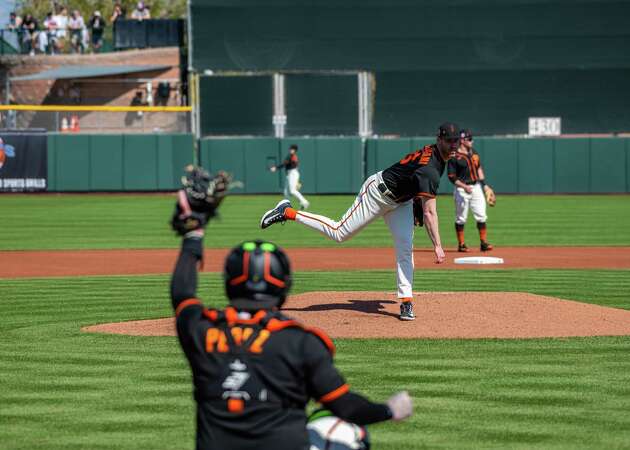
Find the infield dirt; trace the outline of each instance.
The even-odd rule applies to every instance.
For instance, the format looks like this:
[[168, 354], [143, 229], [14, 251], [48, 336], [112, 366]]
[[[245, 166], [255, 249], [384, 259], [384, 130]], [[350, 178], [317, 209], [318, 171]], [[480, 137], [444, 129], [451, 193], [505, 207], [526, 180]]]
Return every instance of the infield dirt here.
[[[171, 273], [177, 257], [178, 249], [153, 250], [91, 250], [69, 251], [0, 251], [0, 278], [68, 276], [144, 274]], [[433, 264], [433, 252], [429, 249], [414, 249], [415, 266], [417, 270], [442, 269], [519, 269], [534, 268], [615, 269], [630, 268], [630, 247], [503, 247], [486, 254], [503, 258], [505, 263], [501, 265], [457, 265], [452, 262], [455, 257], [481, 255], [479, 251], [463, 254], [447, 248], [447, 262], [440, 265]], [[377, 269], [394, 270], [395, 256], [393, 248], [364, 248], [335, 247], [331, 248], [286, 248], [295, 271], [320, 270], [340, 271]], [[228, 249], [205, 249], [205, 262], [203, 272], [220, 272]]]
[[[511, 292], [436, 292], [416, 294], [414, 302], [417, 319], [411, 322], [401, 322], [398, 317], [398, 302], [394, 293], [360, 292], [312, 292], [290, 296], [284, 308], [285, 313], [307, 325], [321, 328], [334, 338], [432, 338], [436, 339], [453, 338], [499, 338], [503, 339], [630, 335], [630, 311], [525, 293]], [[161, 319], [113, 323], [84, 327], [82, 331], [118, 334], [153, 336], [175, 336], [174, 318]]]

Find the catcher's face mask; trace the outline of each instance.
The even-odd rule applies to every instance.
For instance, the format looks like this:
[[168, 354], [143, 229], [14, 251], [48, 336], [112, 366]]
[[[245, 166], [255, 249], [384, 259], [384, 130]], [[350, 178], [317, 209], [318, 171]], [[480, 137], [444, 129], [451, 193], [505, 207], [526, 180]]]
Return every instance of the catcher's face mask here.
[[239, 309], [253, 310], [280, 307], [284, 302], [292, 283], [291, 272], [289, 261], [285, 253], [273, 243], [257, 240], [244, 242], [232, 249], [225, 262], [224, 277], [226, 293], [232, 305]]

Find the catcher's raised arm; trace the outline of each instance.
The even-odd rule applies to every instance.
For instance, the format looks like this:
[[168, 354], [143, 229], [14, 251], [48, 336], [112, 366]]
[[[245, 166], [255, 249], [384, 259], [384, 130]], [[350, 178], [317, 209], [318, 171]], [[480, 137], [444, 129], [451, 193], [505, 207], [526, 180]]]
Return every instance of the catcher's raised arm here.
[[203, 167], [190, 165], [185, 168], [185, 174], [182, 178], [182, 188], [177, 193], [177, 200], [174, 213], [171, 222], [171, 226], [178, 235], [186, 235], [192, 232], [202, 235], [203, 231], [209, 220], [217, 215], [217, 210], [225, 197], [232, 181], [232, 176], [222, 170], [212, 176]]

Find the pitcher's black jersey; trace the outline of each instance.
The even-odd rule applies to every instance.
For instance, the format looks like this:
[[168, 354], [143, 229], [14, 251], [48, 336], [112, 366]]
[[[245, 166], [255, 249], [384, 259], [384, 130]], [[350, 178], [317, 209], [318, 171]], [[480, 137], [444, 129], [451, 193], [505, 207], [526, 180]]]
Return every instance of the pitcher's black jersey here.
[[433, 145], [428, 145], [421, 149], [407, 155], [401, 160], [383, 171], [382, 176], [385, 183], [389, 189], [394, 195], [399, 203], [406, 201], [417, 196], [421, 196], [429, 198], [434, 198], [437, 194], [441, 177], [446, 166], [446, 162], [442, 157], [437, 147], [434, 143]]

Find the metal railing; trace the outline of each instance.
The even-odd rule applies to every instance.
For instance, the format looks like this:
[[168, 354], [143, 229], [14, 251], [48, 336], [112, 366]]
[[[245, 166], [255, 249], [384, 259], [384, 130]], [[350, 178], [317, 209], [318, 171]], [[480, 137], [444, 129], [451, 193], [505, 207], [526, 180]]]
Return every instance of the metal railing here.
[[55, 105], [0, 105], [0, 128], [21, 130], [25, 129], [40, 128], [50, 132], [88, 133], [187, 133], [191, 131], [190, 117], [192, 108], [184, 106], [166, 106], [162, 107], [150, 106], [77, 106]]

